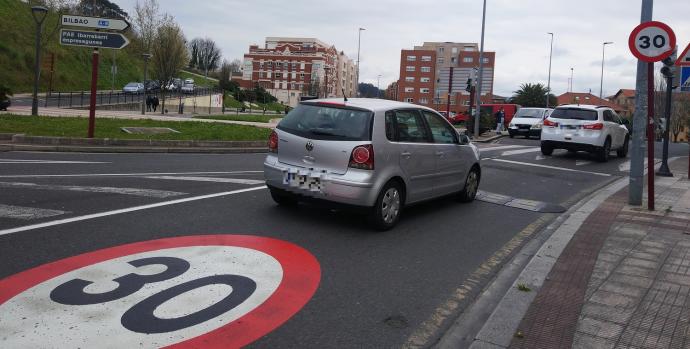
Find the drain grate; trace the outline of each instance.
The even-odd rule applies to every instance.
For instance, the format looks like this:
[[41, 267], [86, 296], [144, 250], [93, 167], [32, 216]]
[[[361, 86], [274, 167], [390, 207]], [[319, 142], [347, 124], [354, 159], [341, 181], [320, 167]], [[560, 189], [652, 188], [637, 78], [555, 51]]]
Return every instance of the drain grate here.
[[546, 213], [564, 213], [566, 210], [563, 206], [546, 202], [537, 201], [533, 200], [521, 199], [509, 196], [483, 191], [478, 191], [476, 198], [476, 200], [509, 207], [535, 212]]

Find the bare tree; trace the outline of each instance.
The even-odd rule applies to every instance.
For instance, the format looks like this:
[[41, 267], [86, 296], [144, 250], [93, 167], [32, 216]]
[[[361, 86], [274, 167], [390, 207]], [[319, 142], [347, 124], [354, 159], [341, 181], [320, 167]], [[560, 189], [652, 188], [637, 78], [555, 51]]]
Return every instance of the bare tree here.
[[207, 81], [208, 79], [208, 72], [217, 69], [220, 63], [221, 57], [221, 52], [214, 41], [208, 37], [197, 41], [197, 64], [199, 69], [203, 71]]
[[[164, 18], [164, 24], [158, 28], [157, 33], [152, 44], [152, 65], [154, 74], [161, 83], [161, 86], [168, 86], [172, 81], [181, 69], [185, 67], [189, 59], [189, 53], [186, 46], [186, 40], [180, 27], [170, 17]], [[163, 93], [162, 112], [165, 112], [165, 93]]]
[[236, 73], [241, 72], [242, 65], [242, 61], [239, 59], [234, 59], [229, 64], [231, 72]]
[[674, 142], [678, 142], [678, 138], [680, 134], [686, 127], [690, 126], [690, 97], [682, 94], [676, 97], [674, 102], [671, 121], [670, 130], [673, 134]]
[[137, 0], [135, 6], [135, 10], [133, 18], [133, 28], [137, 34], [141, 42], [144, 53], [150, 53], [152, 49], [152, 45], [155, 38], [158, 33], [160, 27], [164, 24], [167, 17], [160, 13], [159, 5], [157, 0], [144, 0], [141, 3]]

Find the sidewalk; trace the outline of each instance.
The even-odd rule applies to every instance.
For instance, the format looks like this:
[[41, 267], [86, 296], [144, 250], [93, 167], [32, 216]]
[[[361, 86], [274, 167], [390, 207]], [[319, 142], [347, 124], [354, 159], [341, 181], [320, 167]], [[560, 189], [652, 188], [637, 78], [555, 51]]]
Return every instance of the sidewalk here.
[[690, 182], [687, 178], [688, 158], [683, 158], [670, 163], [674, 178], [656, 177], [656, 211], [649, 211], [644, 207], [627, 206], [628, 192], [623, 180], [608, 188], [609, 193], [599, 193], [575, 212], [557, 229], [515, 281], [472, 342], [472, 348], [690, 348]]

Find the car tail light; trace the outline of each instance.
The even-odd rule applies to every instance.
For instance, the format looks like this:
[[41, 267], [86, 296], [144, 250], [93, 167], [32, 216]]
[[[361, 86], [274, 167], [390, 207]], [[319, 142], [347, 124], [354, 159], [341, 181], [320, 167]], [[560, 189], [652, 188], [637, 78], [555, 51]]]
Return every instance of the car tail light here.
[[558, 127], [559, 125], [558, 123], [548, 120], [550, 119], [545, 119], [543, 123], [543, 126], [546, 127]]
[[592, 130], [602, 130], [604, 125], [602, 124], [604, 123], [595, 123], [593, 124], [587, 124], [582, 126], [583, 129]]
[[348, 167], [353, 168], [368, 170], [374, 170], [374, 156], [373, 145], [369, 144], [361, 145], [354, 148], [351, 155]]
[[278, 140], [279, 142], [278, 136], [276, 131], [272, 131], [272, 132], [269, 137], [268, 145], [269, 149], [269, 152], [277, 153], [278, 149]]

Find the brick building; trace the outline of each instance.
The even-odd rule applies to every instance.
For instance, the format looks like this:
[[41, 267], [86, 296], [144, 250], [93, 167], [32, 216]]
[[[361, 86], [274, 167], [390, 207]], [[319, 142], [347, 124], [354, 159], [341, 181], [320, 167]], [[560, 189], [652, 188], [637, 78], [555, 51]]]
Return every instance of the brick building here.
[[[400, 78], [398, 82], [398, 100], [422, 105], [439, 110], [445, 110], [450, 97], [451, 111], [459, 112], [466, 111], [469, 106], [469, 92], [466, 91], [467, 81], [470, 77], [475, 77], [479, 67], [479, 49], [477, 43], [430, 42], [426, 42], [422, 45], [409, 49], [401, 50], [400, 67]], [[484, 52], [482, 96], [482, 103], [491, 103], [493, 98], [495, 52]], [[451, 67], [453, 72], [451, 84]]]
[[264, 88], [281, 102], [294, 107], [302, 96], [333, 97], [343, 97], [343, 92], [348, 96], [355, 96], [357, 83], [356, 64], [342, 52], [338, 52], [335, 46], [326, 44], [316, 38], [301, 38], [267, 37], [263, 49], [256, 45], [250, 45], [249, 52], [244, 55], [241, 79], [237, 79], [241, 88], [250, 89], [258, 85]]

